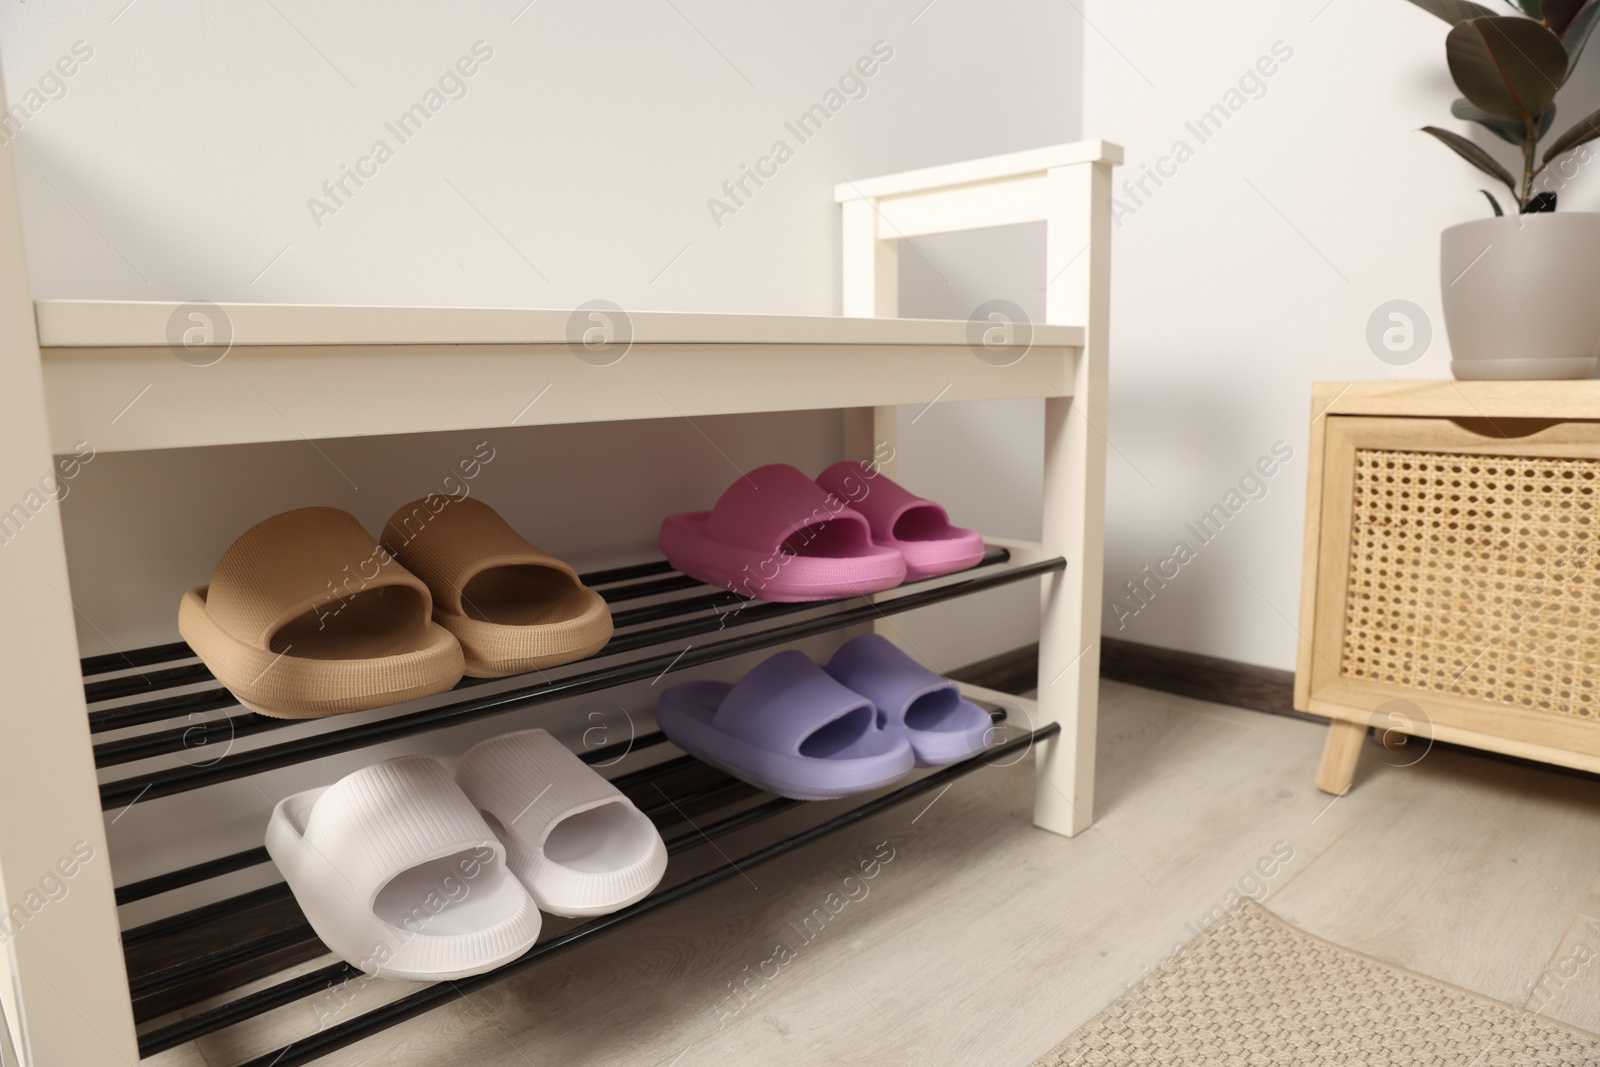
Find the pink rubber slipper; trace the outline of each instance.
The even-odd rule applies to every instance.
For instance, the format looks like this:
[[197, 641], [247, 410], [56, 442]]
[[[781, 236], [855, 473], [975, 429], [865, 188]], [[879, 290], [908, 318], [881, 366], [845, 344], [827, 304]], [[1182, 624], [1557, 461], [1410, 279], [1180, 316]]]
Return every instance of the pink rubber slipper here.
[[815, 480], [819, 486], [868, 520], [875, 545], [901, 552], [905, 561], [907, 582], [934, 577], [973, 567], [983, 559], [985, 548], [980, 534], [951, 524], [945, 508], [934, 502], [913, 495], [886, 476], [857, 461], [841, 461], [822, 472]]
[[747, 597], [768, 601], [791, 602], [831, 599], [882, 591], [900, 584], [906, 577], [906, 564], [898, 549], [876, 546], [868, 520], [790, 465], [773, 464], [750, 471], [727, 488], [711, 511], [676, 514], [663, 519], [658, 544], [672, 565], [687, 575]]

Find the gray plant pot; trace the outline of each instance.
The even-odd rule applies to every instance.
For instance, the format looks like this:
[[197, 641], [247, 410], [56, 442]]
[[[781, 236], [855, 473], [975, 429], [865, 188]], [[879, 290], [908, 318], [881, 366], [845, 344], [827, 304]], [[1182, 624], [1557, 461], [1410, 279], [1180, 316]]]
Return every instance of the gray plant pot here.
[[1447, 228], [1441, 234], [1441, 284], [1443, 311], [1452, 354], [1452, 372], [1457, 379], [1579, 379], [1591, 376], [1600, 353], [1600, 213], [1554, 212], [1481, 219]]

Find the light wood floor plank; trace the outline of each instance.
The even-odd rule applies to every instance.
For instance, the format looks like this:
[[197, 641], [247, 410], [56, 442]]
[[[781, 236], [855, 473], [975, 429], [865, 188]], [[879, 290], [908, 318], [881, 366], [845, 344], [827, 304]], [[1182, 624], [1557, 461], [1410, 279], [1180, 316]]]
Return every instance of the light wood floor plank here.
[[1600, 1033], [1600, 876], [1597, 876], [1577, 908], [1563, 937], [1530, 990], [1525, 1006], [1529, 1011], [1539, 1013], [1587, 1031]]
[[143, 1061], [141, 1067], [208, 1067], [207, 1062], [195, 1044], [191, 1043], [174, 1048]]
[[[1360, 823], [1335, 846], [1318, 857], [1274, 900], [1274, 909], [1291, 922], [1339, 944], [1513, 1004], [1521, 1005], [1600, 869], [1600, 793], [1592, 782], [1455, 752], [1435, 751], [1412, 767], [1385, 766], [1374, 749], [1364, 757], [1363, 775], [1345, 801], [1363, 814]], [[1380, 791], [1392, 798], [1386, 804], [1372, 804], [1369, 796]]]

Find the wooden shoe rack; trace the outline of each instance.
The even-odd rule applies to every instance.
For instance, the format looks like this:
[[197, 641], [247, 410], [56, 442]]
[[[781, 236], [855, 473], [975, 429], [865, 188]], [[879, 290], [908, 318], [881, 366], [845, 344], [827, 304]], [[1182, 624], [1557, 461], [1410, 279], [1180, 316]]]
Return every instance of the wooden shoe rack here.
[[[323, 953], [281, 882], [123, 929], [117, 908], [269, 862], [263, 848], [228, 854], [150, 878], [117, 879], [117, 862], [74, 862], [75, 846], [106, 857], [106, 824], [132, 805], [477, 719], [498, 716], [842, 629], [880, 625], [892, 615], [1019, 581], [1041, 581], [1041, 659], [1036, 700], [965, 687], [1007, 723], [987, 755], [925, 775], [736, 859], [744, 870], [996, 760], [1034, 754], [1037, 826], [1071, 836], [1092, 820], [1105, 444], [1111, 169], [1122, 155], [1113, 144], [1084, 142], [842, 185], [844, 318], [638, 313], [600, 306], [568, 311], [31, 301], [9, 145], [0, 147], [0, 479], [7, 501], [71, 458], [76, 441], [92, 440], [98, 452], [162, 450], [513, 426], [827, 409], [847, 410], [845, 455], [876, 458], [892, 476], [898, 405], [1026, 397], [1046, 400], [1042, 542], [994, 540], [978, 568], [865, 598], [818, 604], [742, 603], [652, 560], [584, 576], [613, 606], [617, 635], [600, 656], [496, 688], [466, 681], [447, 697], [314, 724], [267, 719], [241, 709], [181, 642], [82, 658], [59, 507], [29, 505], [0, 517], [27, 529], [0, 546], [0, 580], [8, 607], [0, 663], [10, 683], [0, 755], [0, 892], [9, 917], [0, 1001], [20, 1063], [34, 1067], [127, 1065], [337, 986], [357, 973], [340, 963], [261, 986], [260, 979]], [[894, 319], [897, 244], [922, 234], [1042, 221], [1047, 227], [1046, 323]], [[584, 753], [583, 759], [626, 771], [613, 779], [624, 792], [667, 782], [674, 804], [649, 806], [675, 855], [794, 808], [670, 751], [657, 732]], [[559, 932], [510, 965], [473, 979], [424, 987], [380, 1008], [338, 1019], [248, 1061], [254, 1067], [302, 1065], [722, 882], [737, 868], [717, 867], [686, 879], [670, 871], [660, 891], [630, 909]], [[222, 916], [259, 915], [255, 935], [206, 940]], [[548, 385], [550, 401], [515, 409], [531, 375]], [[199, 742], [229, 740], [217, 759], [179, 759]], [[70, 879], [70, 893], [40, 897], [41, 878]], [[256, 992], [191, 1007], [252, 980]], [[506, 726], [537, 725], [537, 712]], [[288, 411], [264, 397], [292, 397]]]

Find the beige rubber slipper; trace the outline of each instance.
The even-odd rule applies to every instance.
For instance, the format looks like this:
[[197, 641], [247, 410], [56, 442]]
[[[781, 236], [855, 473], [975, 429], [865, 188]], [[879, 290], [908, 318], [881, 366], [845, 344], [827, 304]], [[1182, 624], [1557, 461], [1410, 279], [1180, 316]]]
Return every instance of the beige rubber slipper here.
[[276, 718], [315, 718], [385, 706], [449, 690], [463, 677], [464, 655], [454, 636], [431, 620], [432, 599], [427, 586], [388, 555], [349, 513], [333, 508], [311, 507], [276, 515], [247, 530], [223, 553], [209, 584], [185, 593], [179, 611], [179, 633], [212, 672], [247, 708]]
[[458, 499], [434, 494], [401, 507], [382, 531], [384, 545], [394, 557], [426, 583], [433, 595], [433, 619], [457, 637], [466, 654], [466, 674], [473, 677], [501, 677], [580, 660], [601, 651], [614, 630], [608, 606], [598, 593], [584, 586], [571, 566], [524, 540], [493, 508], [473, 498]]

